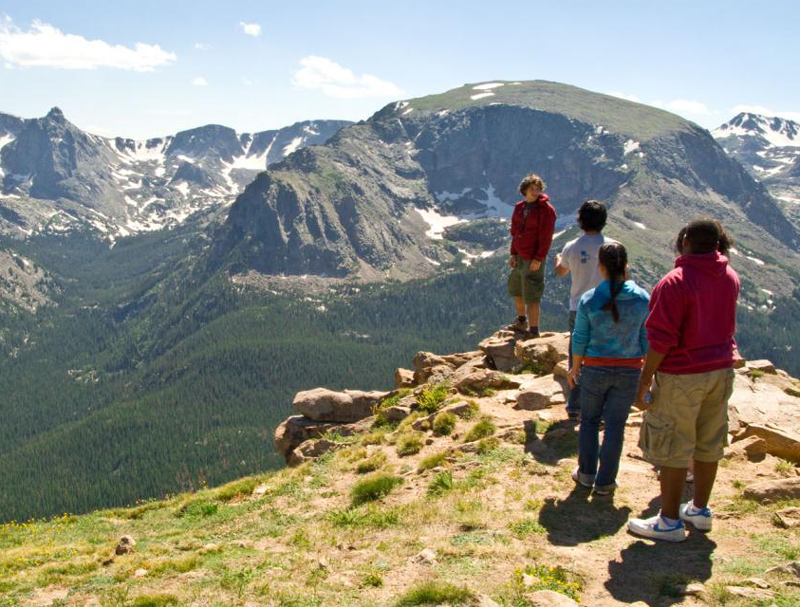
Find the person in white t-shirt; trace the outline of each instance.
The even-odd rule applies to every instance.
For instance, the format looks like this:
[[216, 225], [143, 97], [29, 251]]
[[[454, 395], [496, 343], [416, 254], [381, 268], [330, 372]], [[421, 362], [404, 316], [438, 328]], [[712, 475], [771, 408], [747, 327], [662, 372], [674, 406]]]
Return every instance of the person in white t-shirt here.
[[[607, 220], [607, 211], [604, 204], [596, 200], [588, 200], [581, 205], [578, 212], [578, 225], [584, 233], [579, 237], [566, 243], [561, 253], [555, 256], [555, 273], [561, 277], [571, 273], [571, 284], [569, 314], [570, 345], [569, 364], [572, 365], [572, 332], [574, 328], [578, 303], [584, 293], [596, 287], [603, 279], [600, 273], [598, 261], [598, 250], [602, 245], [617, 242], [604, 236], [602, 232]], [[575, 420], [580, 418], [579, 384], [571, 390], [567, 404], [567, 412], [570, 419]]]

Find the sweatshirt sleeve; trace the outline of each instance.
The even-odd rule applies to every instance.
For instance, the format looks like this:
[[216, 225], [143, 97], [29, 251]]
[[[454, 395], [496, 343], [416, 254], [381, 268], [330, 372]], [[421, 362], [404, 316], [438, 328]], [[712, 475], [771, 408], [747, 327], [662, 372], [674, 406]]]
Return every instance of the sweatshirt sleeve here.
[[547, 257], [552, 241], [554, 232], [556, 217], [555, 210], [548, 204], [541, 218], [539, 225], [539, 233], [538, 237], [537, 248], [533, 257], [542, 263]]
[[649, 306], [650, 314], [645, 324], [650, 348], [662, 354], [666, 354], [678, 345], [681, 327], [683, 323], [686, 307], [685, 297], [682, 286], [677, 277], [668, 275], [657, 284], [652, 293]]
[[515, 222], [517, 219], [516, 207], [512, 213], [510, 232], [511, 236], [510, 256], [511, 255], [513, 256], [518, 255], [518, 251], [516, 250], [514, 242], [515, 226]]
[[578, 305], [575, 324], [572, 335], [572, 355], [584, 356], [590, 339], [591, 330], [589, 321], [587, 305], [582, 298]]

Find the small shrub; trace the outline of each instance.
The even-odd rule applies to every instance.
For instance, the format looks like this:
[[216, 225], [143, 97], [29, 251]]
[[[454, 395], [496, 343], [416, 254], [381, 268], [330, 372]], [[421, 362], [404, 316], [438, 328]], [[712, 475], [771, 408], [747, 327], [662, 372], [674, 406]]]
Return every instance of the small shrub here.
[[181, 517], [186, 516], [206, 517], [211, 516], [217, 513], [220, 506], [215, 502], [207, 500], [198, 499], [187, 503], [178, 511], [177, 516]]
[[381, 468], [385, 464], [387, 457], [385, 453], [381, 451], [378, 451], [370, 457], [359, 462], [355, 470], [360, 474], [373, 472]]
[[153, 595], [141, 595], [135, 598], [131, 604], [134, 607], [165, 607], [169, 605], [179, 605], [178, 597], [170, 594], [155, 594]]
[[420, 410], [429, 414], [437, 411], [445, 401], [449, 395], [450, 389], [449, 384], [443, 383], [432, 387], [422, 389], [415, 397], [417, 405]]
[[473, 425], [464, 437], [464, 442], [471, 442], [488, 437], [494, 434], [496, 430], [496, 427], [489, 416], [482, 418]]
[[413, 423], [425, 415], [420, 411], [414, 411], [403, 419], [397, 427], [397, 432], [401, 434], [407, 431], [410, 431]]
[[443, 471], [436, 474], [431, 481], [428, 487], [428, 495], [433, 496], [438, 496], [453, 489], [454, 485], [454, 480], [451, 472], [447, 471]]
[[347, 461], [354, 462], [361, 460], [367, 457], [368, 453], [367, 448], [359, 448], [339, 452]]
[[413, 455], [417, 453], [422, 449], [423, 443], [423, 435], [418, 432], [409, 432], [401, 435], [397, 438], [396, 445], [397, 454], [401, 457]]
[[490, 453], [498, 449], [500, 445], [500, 440], [496, 437], [489, 437], [480, 440], [477, 446], [476, 452], [480, 455], [485, 455]]
[[402, 484], [403, 479], [397, 476], [385, 473], [375, 473], [370, 476], [365, 478], [354, 485], [351, 492], [353, 505], [355, 506], [382, 498], [389, 494], [397, 485]]
[[455, 605], [467, 604], [475, 599], [475, 594], [466, 588], [443, 582], [430, 581], [416, 584], [396, 601], [396, 607], [413, 607], [421, 605], [440, 605], [444, 604]]
[[480, 407], [476, 401], [470, 399], [467, 403], [468, 407], [466, 410], [459, 414], [463, 419], [467, 420], [471, 420], [478, 416], [480, 412]]
[[235, 481], [227, 484], [220, 487], [215, 491], [214, 496], [217, 500], [224, 501], [229, 501], [232, 499], [241, 495], [246, 496], [251, 495], [256, 486], [259, 484], [259, 480], [252, 478]]
[[411, 393], [411, 388], [402, 388], [395, 394], [386, 398], [378, 404], [377, 409], [380, 410], [388, 408], [397, 405], [399, 401], [403, 398], [407, 396]]
[[760, 370], [756, 369], [750, 369], [747, 374], [749, 377], [755, 380], [764, 376], [764, 372]]
[[362, 581], [362, 587], [371, 587], [378, 588], [383, 586], [383, 578], [378, 574], [373, 572], [367, 574]]
[[525, 598], [525, 594], [543, 590], [549, 590], [563, 594], [576, 601], [580, 600], [581, 583], [565, 569], [559, 566], [552, 567], [544, 565], [530, 565], [523, 568], [517, 568], [513, 575], [510, 587], [516, 601], [522, 604], [528, 604]]
[[455, 427], [458, 418], [451, 412], [440, 412], [435, 417], [433, 423], [433, 431], [435, 435], [446, 436], [451, 434]]
[[445, 461], [447, 456], [447, 452], [443, 452], [439, 453], [433, 454], [422, 459], [419, 464], [417, 470], [421, 472], [427, 470], [434, 468], [441, 465]]
[[383, 443], [386, 435], [382, 432], [378, 431], [365, 434], [361, 439], [361, 444], [364, 446], [375, 445], [379, 445]]
[[371, 506], [367, 506], [366, 509], [353, 508], [331, 511], [327, 516], [328, 521], [333, 525], [337, 527], [359, 527], [379, 529], [384, 529], [399, 523], [399, 513], [393, 509], [380, 510]]
[[353, 435], [346, 436], [341, 434], [341, 432], [337, 430], [329, 430], [322, 434], [320, 438], [326, 440], [339, 444], [347, 444], [355, 442], [358, 438], [357, 436]]
[[777, 473], [791, 473], [794, 469], [794, 465], [790, 462], [786, 460], [781, 459], [780, 458], [775, 467]]

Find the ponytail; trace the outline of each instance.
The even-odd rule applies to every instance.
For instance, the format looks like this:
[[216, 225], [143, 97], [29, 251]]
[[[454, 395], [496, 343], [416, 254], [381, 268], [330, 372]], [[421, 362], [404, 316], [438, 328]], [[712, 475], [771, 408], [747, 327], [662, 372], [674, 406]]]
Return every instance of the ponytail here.
[[619, 243], [612, 243], [602, 245], [599, 250], [598, 255], [599, 262], [608, 272], [610, 284], [610, 299], [601, 309], [605, 311], [610, 311], [615, 323], [619, 322], [619, 312], [616, 303], [616, 298], [622, 290], [625, 280], [625, 273], [627, 265], [627, 253], [623, 245]]

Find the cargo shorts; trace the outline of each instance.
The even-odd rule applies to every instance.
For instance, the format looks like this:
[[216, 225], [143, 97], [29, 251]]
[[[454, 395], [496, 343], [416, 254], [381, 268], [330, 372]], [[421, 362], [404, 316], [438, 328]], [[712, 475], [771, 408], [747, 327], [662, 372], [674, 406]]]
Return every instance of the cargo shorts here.
[[656, 373], [652, 404], [645, 412], [640, 432], [639, 445], [648, 461], [656, 465], [675, 468], [687, 468], [691, 459], [703, 462], [716, 462], [723, 458], [724, 448], [728, 443], [728, 401], [733, 391], [734, 369], [727, 368], [704, 373], [683, 375]]
[[513, 268], [508, 280], [508, 293], [513, 297], [521, 297], [525, 303], [539, 303], [542, 298], [544, 290], [544, 274], [545, 262], [543, 261], [537, 271], [530, 272], [530, 260], [525, 259], [518, 255], [516, 257], [516, 267]]

